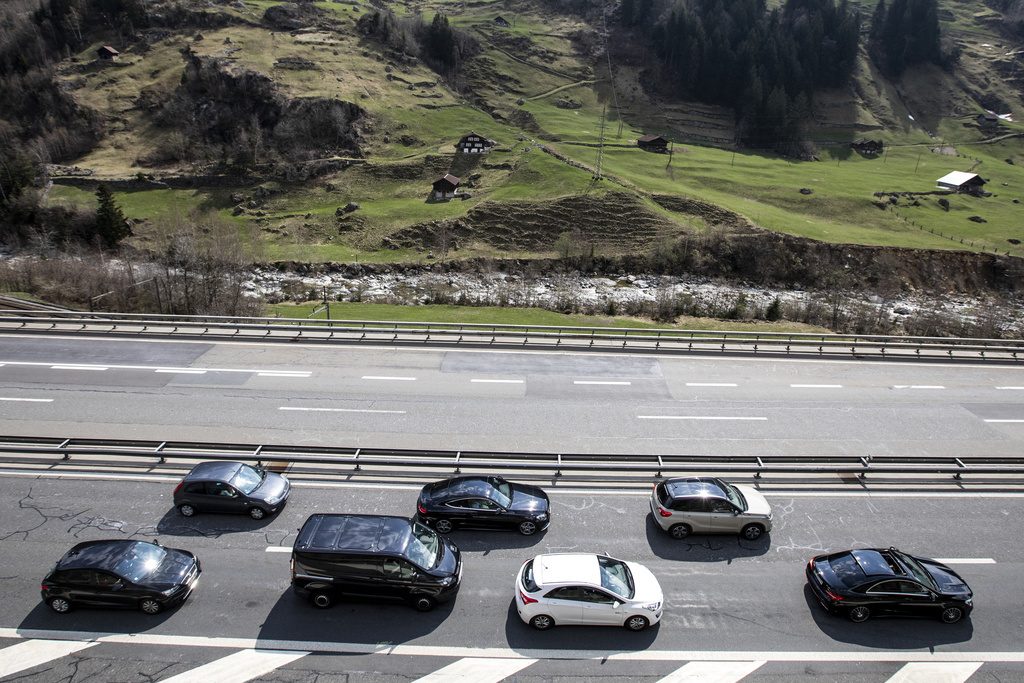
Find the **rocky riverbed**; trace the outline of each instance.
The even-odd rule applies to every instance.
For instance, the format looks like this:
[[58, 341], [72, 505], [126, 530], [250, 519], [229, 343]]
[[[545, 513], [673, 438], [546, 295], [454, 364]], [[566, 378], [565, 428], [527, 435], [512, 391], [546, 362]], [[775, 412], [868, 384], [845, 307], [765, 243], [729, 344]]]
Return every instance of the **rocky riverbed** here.
[[320, 300], [387, 303], [404, 305], [447, 304], [529, 307], [588, 314], [651, 315], [665, 319], [681, 315], [733, 319], [770, 319], [782, 313], [786, 319], [820, 324], [826, 320], [861, 320], [860, 327], [870, 320], [874, 331], [922, 333], [922, 321], [926, 318], [943, 322], [942, 335], [960, 331], [988, 332], [984, 336], [1019, 337], [1024, 329], [1024, 297], [1019, 294], [975, 296], [955, 293], [937, 294], [910, 291], [884, 297], [876, 293], [852, 291], [829, 291], [771, 287], [704, 278], [652, 275], [618, 274], [595, 276], [577, 272], [539, 275], [522, 272], [465, 273], [409, 272], [369, 272], [357, 266], [342, 266], [330, 271], [291, 272], [269, 267], [257, 267], [245, 285], [247, 291], [270, 302]]

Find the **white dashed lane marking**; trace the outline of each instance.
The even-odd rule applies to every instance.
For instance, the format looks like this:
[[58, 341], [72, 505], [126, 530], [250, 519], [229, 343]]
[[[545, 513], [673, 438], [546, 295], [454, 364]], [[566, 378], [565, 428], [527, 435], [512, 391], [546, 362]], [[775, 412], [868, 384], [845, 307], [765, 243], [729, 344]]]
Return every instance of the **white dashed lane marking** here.
[[639, 415], [637, 419], [668, 420], [686, 420], [697, 421], [701, 420], [714, 421], [765, 421], [769, 418], [760, 416], [754, 417], [744, 416], [659, 416]]
[[306, 651], [282, 651], [246, 649], [166, 679], [162, 683], [209, 683], [213, 681], [220, 683], [244, 683], [267, 674], [308, 654]]
[[0, 650], [0, 677], [9, 676], [71, 654], [98, 644], [93, 642], [46, 640], [27, 640], [7, 647]]
[[686, 664], [672, 673], [658, 681], [658, 683], [736, 683], [765, 664], [765, 661], [742, 662], [716, 662], [694, 661]]
[[406, 414], [405, 410], [389, 410], [367, 409], [324, 408], [310, 407], [303, 407], [281, 406], [278, 410], [287, 411], [318, 412], [338, 412], [361, 413], [396, 414]]
[[0, 397], [0, 401], [23, 402], [53, 402], [54, 399], [38, 398], [30, 398], [8, 397]]
[[498, 683], [537, 661], [533, 659], [473, 658], [463, 658], [414, 681], [413, 683]]
[[907, 664], [889, 679], [886, 683], [964, 683], [982, 666], [981, 662], [932, 663], [920, 662]]

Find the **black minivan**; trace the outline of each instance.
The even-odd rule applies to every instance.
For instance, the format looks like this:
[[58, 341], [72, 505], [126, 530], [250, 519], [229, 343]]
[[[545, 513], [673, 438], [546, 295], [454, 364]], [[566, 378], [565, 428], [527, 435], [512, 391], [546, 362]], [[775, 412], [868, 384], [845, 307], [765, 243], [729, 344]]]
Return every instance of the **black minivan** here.
[[462, 570], [461, 553], [455, 545], [422, 523], [402, 517], [336, 514], [314, 514], [308, 518], [300, 530], [294, 545], [291, 560], [292, 586], [297, 594], [310, 598], [315, 607], [326, 608], [343, 597], [408, 602], [421, 611], [430, 611], [437, 603], [452, 600], [459, 590]]

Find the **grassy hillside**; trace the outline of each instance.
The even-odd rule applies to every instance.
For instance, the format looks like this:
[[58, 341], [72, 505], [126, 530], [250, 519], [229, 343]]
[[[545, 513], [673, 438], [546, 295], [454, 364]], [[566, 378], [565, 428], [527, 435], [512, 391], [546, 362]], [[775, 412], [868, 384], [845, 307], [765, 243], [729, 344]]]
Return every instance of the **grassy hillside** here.
[[[808, 136], [816, 145], [815, 160], [784, 159], [694, 137], [732, 138], [730, 112], [694, 103], [654, 100], [643, 94], [637, 69], [609, 65], [594, 27], [525, 2], [398, 2], [387, 5], [399, 16], [431, 16], [441, 10], [479, 42], [482, 51], [464, 67], [471, 96], [460, 95], [416, 59], [396, 60], [355, 28], [358, 18], [373, 9], [360, 3], [317, 2], [326, 18], [289, 32], [265, 25], [262, 13], [279, 2], [251, 0], [217, 7], [241, 23], [211, 30], [170, 32], [144, 49], [127, 49], [118, 63], [99, 65], [93, 60], [98, 41], [64, 64], [62, 77], [78, 101], [104, 115], [110, 135], [91, 153], [75, 162], [101, 178], [172, 177], [204, 172], [203, 164], [159, 161], [184, 142], [156, 124], [144, 103], [168, 97], [181, 81], [187, 52], [265, 74], [288, 99], [314, 97], [352, 101], [365, 110], [361, 144], [365, 161], [309, 180], [265, 179], [247, 186], [117, 191], [117, 199], [127, 215], [138, 220], [133, 241], [144, 247], [162, 216], [206, 210], [261, 238], [263, 259], [426, 261], [442, 230], [455, 226], [460, 256], [554, 256], [559, 233], [575, 229], [595, 235], [596, 248], [606, 256], [646, 250], [657, 238], [709, 230], [720, 222], [713, 215], [667, 211], [650, 198], [665, 194], [698, 198], [737, 213], [764, 229], [830, 242], [1023, 254], [1024, 233], [1024, 151], [1021, 124], [1003, 120], [996, 131], [983, 131], [974, 120], [985, 104], [1002, 114], [1020, 107], [1011, 46], [998, 36], [1000, 15], [973, 3], [947, 3], [943, 25], [963, 46], [962, 65], [954, 74], [923, 66], [907, 72], [898, 84], [885, 81], [862, 54], [851, 91], [819, 94]], [[950, 196], [947, 212], [933, 196], [888, 198], [876, 194], [935, 190], [935, 180], [953, 170], [977, 172], [988, 181], [989, 197]], [[427, 202], [431, 182], [447, 172], [460, 177], [472, 198], [449, 202]], [[454, 143], [470, 129], [498, 143], [494, 152], [474, 158], [454, 154]], [[675, 140], [672, 158], [638, 150], [633, 141], [651, 131]], [[94, 206], [91, 189], [54, 185], [49, 202]], [[864, 136], [885, 141], [886, 153], [871, 157], [857, 155], [845, 143]], [[547, 231], [525, 231], [510, 239], [518, 215], [551, 222]], [[592, 224], [565, 210], [573, 197], [596, 206]], [[361, 208], [339, 218], [335, 211], [351, 201]], [[602, 180], [594, 180], [603, 130]], [[500, 14], [515, 26], [496, 28], [492, 20]], [[270, 193], [252, 208], [258, 185]], [[308, 68], [285, 68], [290, 59], [304, 60]], [[579, 108], [559, 108], [568, 99]]]

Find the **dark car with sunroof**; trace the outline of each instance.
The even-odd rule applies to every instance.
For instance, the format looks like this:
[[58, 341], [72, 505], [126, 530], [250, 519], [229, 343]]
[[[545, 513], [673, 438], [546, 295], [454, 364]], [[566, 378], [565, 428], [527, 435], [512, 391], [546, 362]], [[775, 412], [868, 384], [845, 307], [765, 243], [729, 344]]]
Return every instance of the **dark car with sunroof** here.
[[194, 589], [201, 573], [200, 561], [190, 552], [144, 541], [119, 539], [89, 541], [77, 544], [62, 557], [42, 582], [41, 591], [42, 600], [58, 613], [64, 613], [77, 606], [139, 609], [148, 614], [156, 614], [164, 609], [184, 602]]
[[173, 493], [174, 504], [183, 516], [190, 517], [199, 512], [235, 513], [248, 514], [254, 519], [261, 519], [282, 509], [286, 503], [291, 484], [286, 477], [261, 467], [233, 461], [213, 461], [197, 464], [177, 486]]
[[443, 533], [448, 533], [457, 527], [485, 529], [514, 529], [527, 536], [547, 528], [550, 523], [550, 506], [547, 494], [537, 486], [509, 482], [498, 476], [461, 476], [428, 484], [421, 489], [417, 506], [417, 518]]
[[463, 564], [460, 552], [456, 545], [420, 522], [408, 518], [371, 515], [315, 514], [309, 517], [300, 529], [293, 547], [291, 562], [292, 587], [296, 594], [309, 598], [316, 607], [327, 608], [342, 599], [405, 602], [424, 612], [454, 598], [460, 587]]
[[973, 593], [964, 580], [952, 569], [938, 561], [905, 553], [891, 547], [887, 549], [858, 549], [818, 556], [812, 559], [806, 567], [807, 583], [822, 606], [831, 613], [847, 617], [855, 622], [862, 622], [873, 616], [904, 616], [937, 618], [946, 623], [954, 624], [970, 614], [973, 608]]

